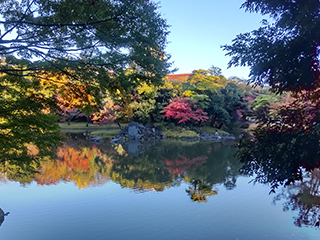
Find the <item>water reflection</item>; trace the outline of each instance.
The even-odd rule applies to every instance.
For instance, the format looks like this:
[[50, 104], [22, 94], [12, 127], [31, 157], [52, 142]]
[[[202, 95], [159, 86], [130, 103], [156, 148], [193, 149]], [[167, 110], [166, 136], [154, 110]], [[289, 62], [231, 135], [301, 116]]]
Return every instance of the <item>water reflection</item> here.
[[206, 202], [208, 201], [207, 197], [210, 196], [219, 194], [217, 190], [213, 190], [213, 185], [212, 183], [208, 183], [202, 180], [192, 180], [188, 190], [186, 190], [193, 202]]
[[303, 170], [309, 172], [311, 171], [320, 165], [319, 159], [320, 155], [319, 134], [315, 132], [305, 133], [300, 132], [292, 133], [285, 133], [279, 134], [271, 132], [267, 132], [258, 135], [254, 138], [243, 141], [237, 154], [237, 156], [244, 165], [241, 170], [241, 173], [247, 175], [255, 175], [255, 181], [266, 184], [270, 184], [272, 193], [279, 185], [287, 185], [303, 179]]
[[278, 134], [270, 132], [266, 132], [258, 134], [253, 138], [241, 142], [237, 155], [240, 160], [244, 164], [240, 171], [243, 174], [254, 176], [254, 181], [265, 184], [270, 184], [271, 189], [270, 193], [277, 193], [274, 199], [275, 203], [281, 200], [285, 201], [283, 211], [297, 211], [298, 215], [294, 220], [294, 224], [299, 227], [306, 226], [319, 227], [320, 223], [320, 167], [319, 155], [320, 151], [319, 140], [319, 134], [315, 131], [306, 133], [299, 132]]
[[9, 215], [10, 212], [5, 213], [0, 207], [0, 228], [3, 223], [5, 219], [5, 216]]
[[162, 142], [158, 141], [143, 143], [133, 146], [128, 143], [121, 145], [113, 145], [106, 141], [104, 143], [96, 144], [89, 141], [81, 135], [69, 134], [69, 140], [57, 149], [57, 159], [54, 161], [42, 161], [39, 166], [35, 166], [35, 171], [24, 172], [19, 169], [15, 169], [8, 166], [2, 168], [2, 173], [10, 180], [17, 181], [24, 185], [34, 182], [40, 185], [55, 185], [61, 182], [72, 182], [80, 189], [102, 185], [111, 180], [119, 184], [124, 188], [129, 188], [136, 192], [159, 191], [159, 192], [172, 187], [179, 186], [182, 181], [189, 183], [190, 187], [185, 191], [191, 200], [197, 202], [206, 202], [209, 196], [217, 195], [218, 189], [215, 187], [219, 184], [224, 185], [227, 189], [231, 189], [235, 187], [240, 165], [238, 161], [233, 157], [234, 151], [227, 143], [220, 143], [208, 142], [204, 143], [173, 141], [167, 140]]

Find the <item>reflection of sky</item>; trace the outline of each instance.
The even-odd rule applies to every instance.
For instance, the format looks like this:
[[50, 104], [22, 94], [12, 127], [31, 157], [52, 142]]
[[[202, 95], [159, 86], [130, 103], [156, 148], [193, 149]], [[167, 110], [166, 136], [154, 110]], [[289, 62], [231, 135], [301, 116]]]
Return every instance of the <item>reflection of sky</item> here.
[[315, 239], [320, 236], [320, 232], [309, 228], [298, 228], [293, 225], [293, 214], [289, 212], [283, 212], [281, 203], [272, 206], [273, 195], [268, 195], [270, 189], [266, 186], [248, 184], [249, 179], [240, 176], [237, 180], [237, 187], [230, 191], [219, 185], [217, 186], [219, 194], [208, 198], [208, 203], [196, 203], [192, 202], [185, 191], [189, 185], [184, 183], [179, 187], [167, 189], [163, 192], [148, 192], [138, 194], [129, 189], [123, 189], [117, 184], [109, 182], [102, 186], [80, 190], [71, 183], [63, 183], [53, 186], [39, 186], [32, 184], [23, 189], [18, 183], [9, 182], [0, 186], [1, 201], [0, 205], [3, 210], [11, 212], [0, 229], [0, 238], [9, 240], [22, 239], [42, 240], [61, 239], [176, 239], [273, 239]]

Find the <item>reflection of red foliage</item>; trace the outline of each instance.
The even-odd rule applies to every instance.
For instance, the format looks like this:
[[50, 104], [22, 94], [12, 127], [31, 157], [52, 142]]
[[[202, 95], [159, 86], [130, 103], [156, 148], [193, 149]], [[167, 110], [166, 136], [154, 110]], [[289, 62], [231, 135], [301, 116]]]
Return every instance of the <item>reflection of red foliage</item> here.
[[[187, 121], [192, 119], [199, 122], [208, 120], [207, 113], [200, 109], [193, 110], [191, 104], [187, 98], [178, 98], [168, 105], [163, 112], [165, 113], [165, 117], [168, 118], [176, 119], [180, 119], [179, 123], [187, 122]], [[194, 105], [195, 109], [198, 106]]]
[[81, 170], [87, 172], [91, 171], [90, 170], [90, 164], [91, 152], [84, 154], [80, 151], [76, 150], [73, 148], [59, 148], [57, 155], [58, 155], [58, 161], [62, 162], [67, 165], [70, 169], [75, 170]]
[[179, 155], [178, 154], [179, 159], [169, 160], [171, 159], [165, 159], [166, 170], [167, 168], [169, 172], [170, 173], [176, 175], [181, 175], [185, 172], [190, 169], [192, 165], [195, 165], [200, 166], [206, 162], [206, 159], [209, 158], [205, 155], [197, 157], [191, 159], [186, 157], [187, 156]]

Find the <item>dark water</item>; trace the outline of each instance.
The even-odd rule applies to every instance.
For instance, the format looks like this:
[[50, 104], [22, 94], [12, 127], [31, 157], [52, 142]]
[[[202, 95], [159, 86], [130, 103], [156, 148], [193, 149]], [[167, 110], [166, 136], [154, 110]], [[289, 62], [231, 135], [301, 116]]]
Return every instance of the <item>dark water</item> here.
[[[90, 143], [78, 136], [59, 149], [57, 162], [48, 161], [41, 163], [40, 174], [28, 173], [24, 175], [15, 174], [14, 169], [2, 174], [3, 179], [0, 184], [0, 206], [4, 212], [11, 212], [6, 216], [2, 216], [3, 221], [0, 230], [0, 240], [83, 239], [255, 239], [320, 239], [320, 229], [316, 226], [318, 215], [318, 199], [316, 195], [310, 196], [304, 192], [302, 184], [298, 182], [285, 188], [279, 187], [275, 193], [269, 195], [270, 186], [266, 185], [249, 183], [254, 177], [241, 175], [239, 171], [242, 166], [233, 156], [235, 151], [231, 142], [217, 143], [212, 142], [194, 143], [172, 141], [154, 142], [142, 145], [131, 144], [114, 146], [106, 142], [99, 144]], [[307, 195], [307, 197], [301, 197], [301, 193]]]

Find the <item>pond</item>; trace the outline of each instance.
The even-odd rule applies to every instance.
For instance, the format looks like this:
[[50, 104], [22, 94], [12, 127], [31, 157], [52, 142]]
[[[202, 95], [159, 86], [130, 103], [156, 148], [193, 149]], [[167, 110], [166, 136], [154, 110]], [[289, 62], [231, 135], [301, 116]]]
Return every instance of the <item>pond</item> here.
[[106, 141], [102, 143], [93, 143], [78, 135], [69, 135], [70, 139], [58, 149], [56, 162], [42, 162], [38, 173], [16, 174], [13, 168], [3, 173], [0, 187], [1, 197], [0, 206], [4, 213], [10, 212], [7, 216], [0, 215], [0, 239], [8, 240], [95, 239], [244, 239], [282, 239], [319, 239], [320, 231], [317, 226], [318, 205], [313, 203], [307, 206], [296, 198], [302, 191], [302, 185], [298, 183], [285, 188], [279, 187], [275, 193], [269, 194], [271, 187], [267, 184], [254, 184], [250, 182], [255, 177], [245, 175], [240, 171], [242, 164], [234, 157], [235, 149], [232, 142], [187, 142], [167, 140], [142, 144], [113, 145]]

